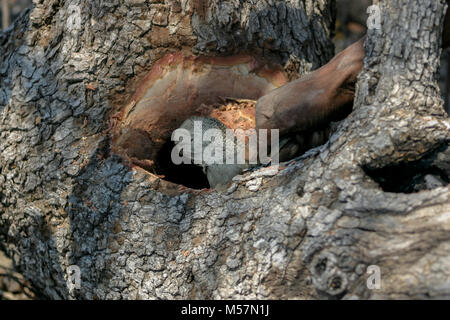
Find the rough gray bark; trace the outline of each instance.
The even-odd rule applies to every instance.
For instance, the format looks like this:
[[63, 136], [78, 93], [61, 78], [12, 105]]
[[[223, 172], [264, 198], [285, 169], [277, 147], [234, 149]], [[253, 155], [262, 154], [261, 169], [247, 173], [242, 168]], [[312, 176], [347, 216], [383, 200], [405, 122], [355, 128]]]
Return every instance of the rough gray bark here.
[[[48, 297], [53, 298], [346, 298], [429, 298], [450, 296], [450, 218], [449, 185], [408, 194], [382, 191], [397, 184], [382, 170], [412, 168], [420, 173], [431, 169], [450, 176], [450, 122], [443, 109], [436, 81], [445, 2], [433, 0], [395, 0], [382, 3], [383, 23], [382, 32], [370, 31], [366, 42], [367, 56], [358, 84], [354, 111], [339, 127], [328, 143], [281, 167], [279, 173], [268, 167], [237, 177], [228, 192], [182, 190], [139, 168], [132, 168], [110, 152], [109, 115], [121, 110], [151, 66], [166, 53], [189, 47], [195, 52], [215, 56], [250, 51], [281, 63], [292, 78], [324, 63], [332, 57], [329, 38], [333, 19], [332, 5], [327, 1], [124, 1], [53, 1], [36, 1], [35, 7], [24, 15], [7, 34], [0, 34], [0, 198], [0, 239], [25, 276]], [[381, 267], [382, 288], [378, 290], [368, 290], [365, 270], [370, 264]], [[77, 264], [82, 272], [82, 289], [69, 292], [66, 281], [68, 267]]]

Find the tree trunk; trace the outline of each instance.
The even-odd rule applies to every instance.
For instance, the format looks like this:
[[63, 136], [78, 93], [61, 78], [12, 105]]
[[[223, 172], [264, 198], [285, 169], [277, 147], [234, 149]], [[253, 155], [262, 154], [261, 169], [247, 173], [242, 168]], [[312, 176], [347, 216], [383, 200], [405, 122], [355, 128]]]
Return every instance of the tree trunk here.
[[[26, 277], [48, 298], [126, 299], [215, 298], [450, 298], [450, 235], [450, 210], [448, 178], [450, 174], [450, 122], [444, 111], [436, 81], [445, 8], [445, 0], [396, 0], [381, 2], [382, 30], [369, 30], [363, 71], [359, 75], [353, 113], [339, 124], [329, 142], [278, 168], [264, 168], [236, 177], [228, 192], [183, 188], [128, 162], [116, 153], [115, 127], [124, 125], [137, 110], [133, 102], [150, 83], [148, 72], [165, 70], [164, 62], [176, 60], [178, 52], [214, 57], [225, 56], [220, 68], [249, 55], [279, 65], [290, 80], [324, 64], [332, 57], [331, 33], [334, 13], [332, 1], [204, 1], [86, 1], [39, 1], [6, 33], [0, 35], [0, 241]], [[381, 288], [369, 290], [366, 269], [375, 264], [381, 272]], [[72, 290], [67, 281], [73, 266], [81, 268], [81, 287]]]

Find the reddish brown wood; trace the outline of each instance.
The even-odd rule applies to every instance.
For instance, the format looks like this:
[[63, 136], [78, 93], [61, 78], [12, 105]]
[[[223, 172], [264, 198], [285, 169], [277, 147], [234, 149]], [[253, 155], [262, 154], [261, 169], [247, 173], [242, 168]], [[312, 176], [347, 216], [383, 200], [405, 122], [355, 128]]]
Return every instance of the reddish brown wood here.
[[315, 71], [303, 77], [274, 90], [259, 99], [256, 108], [256, 123], [257, 129], [279, 129], [281, 136], [288, 133], [315, 130], [327, 124], [331, 121], [341, 118], [343, 114], [348, 113], [346, 106], [354, 100], [354, 85], [356, 78], [362, 67], [362, 62], [365, 54], [363, 45], [365, 37], [340, 53], [327, 64]]

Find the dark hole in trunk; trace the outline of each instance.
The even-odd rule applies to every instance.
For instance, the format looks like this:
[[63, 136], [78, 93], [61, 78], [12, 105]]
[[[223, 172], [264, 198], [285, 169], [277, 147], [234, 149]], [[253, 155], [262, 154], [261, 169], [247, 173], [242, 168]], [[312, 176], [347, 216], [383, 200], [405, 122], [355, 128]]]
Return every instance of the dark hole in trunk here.
[[210, 187], [206, 176], [201, 167], [191, 164], [185, 164], [175, 165], [171, 159], [171, 153], [174, 146], [174, 142], [170, 140], [163, 145], [156, 158], [155, 164], [157, 169], [157, 173], [166, 177], [164, 179], [177, 184], [180, 184], [193, 189], [202, 189]]
[[114, 127], [112, 152], [122, 155], [135, 165], [144, 169], [151, 174], [158, 176], [164, 176], [163, 180], [190, 188], [197, 189], [209, 188], [209, 183], [201, 167], [194, 165], [175, 165], [171, 159], [171, 154], [174, 144], [170, 139], [172, 132], [180, 126], [184, 120], [192, 116], [201, 114], [199, 110], [203, 105], [210, 106], [221, 103], [227, 97], [234, 99], [255, 100], [288, 82], [282, 67], [255, 56], [242, 54], [228, 57], [209, 57], [195, 56], [183, 51], [168, 54], [157, 61], [127, 104], [121, 108], [117, 118], [112, 119], [113, 123], [117, 123]]
[[379, 184], [383, 191], [397, 193], [414, 193], [423, 190], [429, 190], [445, 186], [449, 184], [449, 177], [444, 171], [435, 166], [427, 166], [423, 161], [419, 160], [419, 161], [403, 164], [388, 166], [378, 169], [374, 169], [364, 168], [365, 172], [376, 182]]

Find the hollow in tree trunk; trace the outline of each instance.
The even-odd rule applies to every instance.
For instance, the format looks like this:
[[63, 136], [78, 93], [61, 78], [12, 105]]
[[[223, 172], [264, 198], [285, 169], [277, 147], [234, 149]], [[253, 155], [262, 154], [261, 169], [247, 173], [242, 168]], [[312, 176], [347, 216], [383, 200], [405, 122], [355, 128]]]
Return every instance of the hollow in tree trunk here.
[[[261, 168], [236, 177], [226, 192], [188, 188], [147, 169], [163, 155], [170, 132], [189, 115], [179, 105], [190, 106], [228, 93], [239, 99], [256, 99], [279, 86], [327, 63], [332, 57], [333, 1], [221, 1], [217, 0], [115, 1], [35, 1], [33, 8], [22, 15], [9, 31], [0, 35], [0, 239], [7, 252], [28, 279], [48, 298], [126, 299], [173, 298], [400, 298], [449, 297], [450, 247], [450, 209], [448, 180], [450, 172], [450, 122], [444, 111], [436, 81], [446, 3], [442, 0], [396, 0], [380, 2], [381, 29], [369, 30], [365, 45], [366, 57], [356, 87], [356, 96], [352, 113], [339, 124], [328, 142], [277, 168]], [[169, 88], [186, 92], [190, 85], [199, 90], [195, 94], [166, 97], [171, 106], [157, 104]], [[66, 282], [74, 265], [81, 271], [81, 287], [74, 289]], [[381, 286], [367, 286], [368, 270], [381, 271]], [[188, 178], [200, 179], [199, 173]]]

